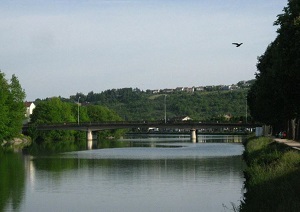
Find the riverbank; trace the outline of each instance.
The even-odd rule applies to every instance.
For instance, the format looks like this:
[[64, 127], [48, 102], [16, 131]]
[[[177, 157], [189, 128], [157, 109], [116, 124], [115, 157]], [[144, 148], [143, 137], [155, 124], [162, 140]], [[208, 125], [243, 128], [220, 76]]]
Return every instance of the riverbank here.
[[1, 147], [3, 151], [13, 151], [17, 152], [22, 150], [24, 147], [29, 146], [32, 142], [31, 138], [27, 136], [21, 135], [18, 137], [14, 138], [9, 141], [4, 141], [1, 143]]
[[244, 159], [247, 165], [245, 172], [244, 171], [246, 180], [245, 184], [246, 192], [244, 196], [244, 200], [240, 207], [240, 211], [299, 211], [300, 205], [300, 156], [299, 151], [288, 145], [278, 142], [271, 138], [260, 137], [262, 138], [253, 138], [248, 140], [245, 144]]

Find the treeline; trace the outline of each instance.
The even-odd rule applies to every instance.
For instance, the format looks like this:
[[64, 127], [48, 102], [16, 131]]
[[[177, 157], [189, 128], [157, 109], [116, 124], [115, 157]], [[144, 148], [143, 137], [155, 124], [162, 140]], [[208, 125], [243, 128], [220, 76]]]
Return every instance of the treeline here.
[[193, 93], [181, 92], [177, 92], [166, 94], [154, 94], [142, 91], [136, 88], [123, 88], [121, 89], [113, 89], [104, 91], [100, 93], [91, 92], [86, 95], [81, 93], [72, 96], [68, 99], [61, 99], [64, 101], [74, 103], [79, 102], [90, 105], [100, 105], [105, 106], [116, 112], [123, 120], [134, 121], [139, 121], [144, 120], [151, 121], [162, 120], [166, 110], [167, 119], [171, 119], [175, 117], [184, 116], [190, 116], [193, 120], [206, 121], [233, 121], [231, 122], [245, 121], [247, 115], [248, 121], [251, 121], [250, 114], [246, 115], [247, 107], [246, 98], [248, 89], [243, 89], [227, 91], [194, 92]]
[[[64, 102], [59, 98], [50, 98], [42, 101], [38, 101], [36, 107], [31, 115], [29, 135], [37, 142], [67, 140], [82, 139], [86, 137], [86, 133], [82, 132], [67, 130], [36, 131], [35, 126], [41, 124], [61, 123], [90, 122], [121, 121], [119, 120], [123, 120], [113, 111], [104, 106], [96, 105], [80, 105], [72, 103]], [[123, 132], [122, 130], [110, 130], [108, 131], [102, 131], [99, 133], [99, 137], [117, 136]]]
[[0, 71], [0, 145], [4, 140], [8, 141], [13, 138], [19, 135], [21, 131], [22, 127], [22, 123], [24, 119], [25, 109], [24, 101], [25, 97], [25, 93], [20, 84], [17, 77], [13, 74], [10, 80], [5, 79], [5, 74]]
[[279, 27], [277, 31], [277, 37], [267, 48], [264, 54], [258, 58], [256, 81], [249, 91], [248, 96], [249, 107], [251, 111], [251, 116], [256, 120], [273, 126], [274, 133], [283, 130], [287, 131], [289, 139], [299, 139], [300, 97], [300, 0], [289, 0], [287, 5], [284, 9], [282, 14], [280, 14], [274, 24]]

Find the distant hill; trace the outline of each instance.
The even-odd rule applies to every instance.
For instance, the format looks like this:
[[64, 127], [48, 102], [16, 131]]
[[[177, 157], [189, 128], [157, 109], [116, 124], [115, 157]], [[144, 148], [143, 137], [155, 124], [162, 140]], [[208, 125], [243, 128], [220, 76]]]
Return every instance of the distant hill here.
[[[235, 85], [227, 86], [220, 85], [218, 86], [209, 86], [199, 90], [190, 90], [195, 87], [185, 90], [173, 89], [169, 89], [150, 91], [152, 90], [143, 91], [137, 88], [127, 88], [106, 90], [100, 93], [89, 92], [87, 95], [80, 93], [72, 96], [68, 99], [63, 99], [63, 101], [72, 102], [76, 102], [79, 100], [83, 104], [92, 104], [105, 106], [115, 111], [125, 120], [131, 121], [135, 120], [164, 120], [165, 108], [166, 107], [167, 120], [179, 116], [190, 116], [193, 120], [206, 121], [243, 121], [246, 116], [246, 99], [247, 93], [254, 80], [249, 81], [241, 81]], [[249, 114], [247, 114], [248, 120], [250, 119]]]

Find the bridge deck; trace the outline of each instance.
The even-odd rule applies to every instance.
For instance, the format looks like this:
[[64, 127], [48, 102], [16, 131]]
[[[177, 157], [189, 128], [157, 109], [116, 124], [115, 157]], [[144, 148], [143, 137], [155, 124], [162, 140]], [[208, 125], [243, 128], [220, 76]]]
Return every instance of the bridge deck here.
[[93, 131], [110, 129], [143, 128], [149, 128], [153, 127], [160, 128], [167, 128], [172, 129], [176, 128], [181, 129], [196, 129], [219, 128], [251, 128], [258, 127], [262, 126], [258, 124], [238, 123], [212, 123], [190, 122], [173, 122], [169, 123], [157, 122], [104, 122], [92, 123], [65, 123], [47, 124], [34, 126], [34, 125], [23, 125], [23, 131], [27, 131], [29, 127], [34, 127], [38, 130], [89, 130]]

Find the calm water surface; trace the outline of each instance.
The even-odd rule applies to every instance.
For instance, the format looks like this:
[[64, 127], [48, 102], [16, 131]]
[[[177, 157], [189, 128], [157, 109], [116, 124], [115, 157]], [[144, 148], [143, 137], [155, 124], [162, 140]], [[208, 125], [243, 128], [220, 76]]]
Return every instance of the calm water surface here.
[[[199, 143], [191, 143], [188, 136], [143, 136], [141, 137], [128, 137], [120, 140], [121, 145], [117, 148], [106, 148], [62, 153], [57, 155], [39, 157], [25, 156], [10, 156], [17, 158], [1, 161], [0, 170], [1, 176], [6, 171], [15, 173], [9, 175], [5, 182], [0, 184], [4, 189], [0, 193], [0, 210], [9, 211], [119, 211], [226, 211], [232, 211], [232, 204], [238, 206], [243, 196], [243, 172], [244, 164], [241, 158], [243, 147], [241, 143], [233, 143], [241, 141], [241, 137], [199, 136]], [[12, 165], [8, 162], [13, 160], [17, 163]]]

